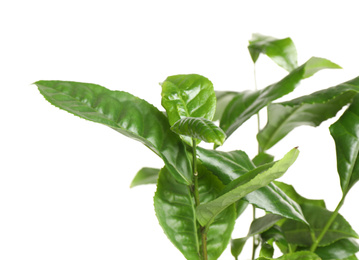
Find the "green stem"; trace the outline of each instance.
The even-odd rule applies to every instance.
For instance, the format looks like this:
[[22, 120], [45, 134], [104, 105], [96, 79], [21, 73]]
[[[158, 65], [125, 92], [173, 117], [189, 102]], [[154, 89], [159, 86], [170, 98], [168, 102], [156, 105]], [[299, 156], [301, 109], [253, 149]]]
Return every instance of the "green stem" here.
[[[193, 170], [194, 186], [193, 191], [196, 207], [200, 206], [199, 189], [198, 179], [197, 162], [196, 141], [193, 137], [192, 139], [193, 159], [193, 166], [192, 164]], [[199, 225], [201, 234], [202, 246], [202, 258], [203, 260], [207, 260], [208, 259], [207, 248], [207, 230], [206, 228]]]
[[311, 252], [315, 252], [320, 242], [337, 216], [339, 212], [340, 209], [344, 203], [345, 197], [346, 194], [343, 194], [342, 198], [338, 204], [335, 210], [332, 214], [330, 218], [323, 229], [319, 236], [317, 238], [312, 245], [310, 249]]
[[[255, 258], [255, 256], [256, 250], [258, 246], [256, 242], [256, 237], [257, 236], [253, 235], [252, 248], [252, 258], [250, 259], [254, 260]], [[254, 205], [252, 205], [253, 219], [254, 221], [256, 218], [256, 209]]]

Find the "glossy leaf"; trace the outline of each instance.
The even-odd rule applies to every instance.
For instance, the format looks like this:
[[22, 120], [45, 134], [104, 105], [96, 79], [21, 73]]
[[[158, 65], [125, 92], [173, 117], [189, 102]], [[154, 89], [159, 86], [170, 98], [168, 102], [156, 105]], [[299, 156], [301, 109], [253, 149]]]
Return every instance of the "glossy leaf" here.
[[265, 36], [260, 34], [253, 34], [248, 47], [250, 53], [253, 61], [255, 63], [261, 53], [266, 55], [279, 65], [288, 71], [291, 71], [297, 67], [297, 52], [294, 44], [291, 38], [277, 39], [269, 36]]
[[148, 184], [157, 184], [158, 175], [160, 170], [160, 169], [144, 167], [138, 171], [130, 185], [131, 188], [136, 186]]
[[[199, 260], [200, 245], [199, 228], [196, 218], [194, 201], [189, 187], [179, 183], [171, 176], [165, 168], [161, 170], [158, 181], [157, 190], [155, 194], [154, 201], [156, 215], [165, 233], [170, 240], [182, 253], [188, 260]], [[236, 216], [235, 209], [233, 205], [217, 217], [209, 228], [207, 236], [207, 247], [209, 259], [215, 260], [219, 257], [228, 244], [233, 230]], [[216, 197], [218, 192], [224, 187], [216, 177], [205, 171], [204, 167], [198, 167], [199, 177], [199, 190], [201, 202], [206, 202]]]
[[330, 132], [333, 137], [335, 141], [337, 158], [337, 167], [340, 178], [340, 182], [343, 193], [346, 194], [350, 189], [359, 179], [359, 94], [354, 98], [353, 102], [340, 118], [337, 122], [330, 126]]
[[[301, 252], [290, 253], [282, 256], [278, 258], [274, 258], [277, 260], [321, 260], [321, 258], [317, 255], [314, 253], [307, 251], [299, 251]], [[266, 257], [260, 257], [255, 260], [274, 260], [274, 259]]]
[[[255, 169], [254, 165], [247, 155], [242, 151], [237, 151], [225, 152], [214, 150], [208, 150], [198, 147], [197, 151], [199, 158], [208, 169], [214, 174], [226, 185], [249, 171]], [[300, 206], [296, 202], [291, 199], [273, 183], [272, 183], [267, 186], [259, 189], [245, 196], [245, 200], [259, 208], [263, 209], [268, 212], [279, 215], [284, 217], [306, 222], [305, 218], [302, 214]]]
[[326, 208], [324, 200], [316, 200], [308, 199], [304, 197], [297, 193], [293, 186], [282, 182], [276, 181], [274, 181], [275, 185], [276, 185], [288, 196], [296, 202], [301, 205], [302, 204], [310, 204], [318, 206], [324, 208]]
[[352, 256], [359, 251], [359, 246], [357, 242], [353, 239], [342, 239], [338, 241], [325, 247], [320, 247], [316, 249], [315, 253], [323, 259], [321, 260], [328, 260], [347, 259], [352, 259], [350, 258], [357, 259]]
[[187, 117], [179, 120], [171, 127], [171, 130], [180, 135], [184, 135], [189, 137], [198, 139], [204, 141], [208, 143], [213, 143], [217, 145], [222, 145], [226, 137], [226, 136], [222, 129], [221, 129], [212, 122], [204, 118]]
[[[282, 176], [293, 163], [296, 159], [299, 153], [298, 149], [293, 149], [285, 155], [282, 159], [278, 161], [271, 167], [258, 174], [254, 177], [247, 180], [246, 175], [251, 175], [251, 171], [245, 174], [232, 182], [238, 184], [229, 191], [215, 199], [207, 203], [199, 205], [196, 210], [197, 214], [197, 218], [199, 222], [203, 226], [210, 224], [218, 214], [231, 205], [251, 192], [256, 190], [267, 185], [274, 180]], [[228, 185], [232, 186], [230, 182]], [[256, 169], [252, 170], [256, 172]]]
[[247, 240], [247, 237], [243, 237], [245, 238], [232, 239], [231, 242], [231, 253], [236, 259], [240, 255]]
[[162, 87], [162, 105], [166, 110], [169, 120], [171, 126], [180, 119], [186, 117], [200, 117], [212, 120], [214, 116], [216, 107], [216, 98], [212, 82], [202, 76], [195, 74], [190, 74], [188, 75], [177, 75], [168, 77], [161, 85]]
[[276, 104], [270, 104], [268, 107], [268, 124], [261, 130], [257, 136], [258, 141], [262, 150], [268, 150], [291, 131], [295, 128], [302, 125], [317, 126], [329, 118], [334, 117], [341, 108], [352, 101], [353, 97], [359, 92], [359, 77], [342, 84], [326, 89], [315, 92], [309, 95], [285, 102]]
[[[284, 222], [281, 228], [284, 233], [286, 238], [289, 243], [302, 246], [309, 246], [313, 243], [310, 231], [308, 226], [302, 223], [288, 219], [288, 220]], [[320, 247], [329, 245], [341, 239], [346, 238], [359, 238], [355, 231], [351, 227], [347, 221], [340, 215], [338, 215], [322, 239], [319, 244]], [[303, 204], [302, 207], [303, 212], [310, 226], [315, 233], [317, 238], [333, 213], [321, 207], [309, 204]]]
[[250, 227], [248, 234], [248, 236], [252, 236], [253, 235], [262, 233], [268, 230], [280, 220], [282, 219], [282, 217], [277, 215], [271, 214], [266, 214], [265, 216], [258, 218], [254, 219], [251, 224]]
[[274, 225], [274, 226], [260, 234], [261, 239], [264, 241], [266, 241], [273, 240], [283, 253], [287, 253], [290, 251], [288, 250], [289, 246], [288, 243], [281, 229], [278, 225]]
[[329, 60], [313, 57], [301, 66], [292, 71], [288, 75], [278, 82], [260, 90], [254, 91], [247, 91], [241, 92], [232, 98], [226, 107], [220, 120], [220, 126], [225, 132], [228, 137], [240, 126], [251, 117], [260, 111], [260, 110], [271, 102], [293, 91], [302, 79], [309, 77], [318, 71], [325, 68], [340, 68], [339, 66], [329, 61]]
[[166, 165], [177, 181], [186, 184], [190, 184], [192, 171], [190, 162], [186, 152], [185, 146], [179, 137], [171, 131], [167, 119], [163, 113], [147, 102], [128, 93], [120, 91], [112, 91], [101, 86], [93, 84], [63, 81], [39, 81], [35, 83], [40, 92], [49, 102], [55, 106], [82, 118], [111, 127], [118, 132], [143, 143], [163, 159]]

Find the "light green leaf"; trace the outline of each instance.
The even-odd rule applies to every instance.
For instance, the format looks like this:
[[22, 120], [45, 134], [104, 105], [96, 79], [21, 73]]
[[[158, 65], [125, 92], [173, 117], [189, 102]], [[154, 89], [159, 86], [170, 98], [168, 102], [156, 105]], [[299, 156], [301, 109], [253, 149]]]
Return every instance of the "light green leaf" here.
[[187, 155], [185, 145], [177, 135], [170, 130], [170, 126], [165, 115], [152, 105], [145, 101], [128, 93], [120, 91], [112, 91], [101, 86], [93, 84], [63, 81], [39, 81], [35, 83], [41, 94], [53, 105], [82, 118], [108, 126], [121, 133], [144, 144], [162, 158], [170, 172], [180, 182], [184, 184], [190, 184], [192, 181], [191, 175], [192, 175], [191, 163]]
[[208, 143], [213, 143], [217, 145], [222, 145], [226, 137], [225, 133], [217, 126], [213, 122], [203, 118], [186, 117], [188, 118], [183, 118], [177, 121], [171, 128], [171, 130], [180, 135], [184, 135], [189, 137], [198, 139], [204, 141]]
[[[208, 169], [214, 174], [226, 185], [246, 173], [256, 168], [247, 155], [242, 151], [237, 151], [225, 152], [214, 150], [208, 150], [198, 147], [197, 151], [199, 158]], [[259, 189], [245, 196], [245, 200], [259, 208], [271, 213], [279, 215], [284, 217], [306, 222], [305, 218], [302, 214], [300, 206], [296, 202], [291, 199], [273, 183], [272, 183], [267, 186]]]
[[[251, 171], [233, 181], [236, 183], [235, 187], [232, 187], [232, 183], [228, 184], [231, 186], [231, 190], [227, 192], [219, 197], [207, 203], [199, 205], [196, 210], [197, 214], [197, 218], [199, 222], [203, 226], [209, 225], [214, 219], [218, 214], [231, 205], [251, 192], [256, 190], [267, 185], [274, 180], [282, 176], [286, 171], [295, 161], [299, 153], [298, 149], [293, 149], [280, 160], [275, 163], [271, 168], [267, 169], [253, 177], [248, 180], [247, 175], [251, 175]], [[252, 170], [256, 172], [256, 169]]]
[[200, 117], [212, 120], [214, 116], [216, 107], [216, 98], [212, 82], [202, 76], [195, 74], [190, 74], [188, 75], [177, 75], [168, 77], [161, 85], [162, 87], [162, 105], [166, 110], [169, 120], [171, 126], [180, 119], [186, 117]]
[[[199, 260], [200, 247], [199, 226], [196, 219], [195, 206], [193, 198], [189, 187], [179, 183], [171, 176], [165, 168], [160, 171], [157, 188], [154, 199], [154, 203], [156, 215], [165, 233], [170, 240], [182, 253], [188, 260]], [[228, 245], [234, 226], [236, 215], [234, 206], [231, 206], [214, 220], [207, 233], [207, 243], [208, 259], [213, 260], [217, 259]], [[199, 193], [202, 204], [215, 198], [223, 186], [220, 181], [203, 167], [200, 164], [198, 168], [199, 176]]]
[[157, 184], [157, 181], [160, 169], [144, 167], [138, 171], [131, 183], [130, 187], [132, 188], [136, 186], [147, 184]]
[[[288, 242], [289, 243], [302, 246], [309, 246], [313, 243], [310, 231], [308, 226], [300, 222], [288, 219], [282, 224], [281, 228]], [[346, 238], [359, 238], [357, 234], [351, 227], [347, 221], [339, 214], [335, 219], [322, 239], [319, 244], [320, 247], [329, 245], [341, 239]], [[321, 233], [332, 214], [333, 213], [321, 207], [309, 204], [303, 204], [302, 207], [303, 212], [311, 228], [315, 233], [316, 238]]]
[[251, 117], [259, 112], [260, 110], [271, 102], [293, 91], [301, 80], [312, 75], [319, 70], [326, 68], [339, 68], [339, 66], [325, 59], [313, 57], [305, 63], [291, 72], [284, 78], [278, 82], [260, 90], [254, 91], [245, 91], [239, 93], [231, 99], [226, 107], [220, 120], [220, 127], [225, 131], [227, 138], [240, 126]]
[[352, 101], [353, 97], [359, 92], [359, 77], [349, 81], [330, 88], [318, 91], [306, 96], [301, 97], [290, 101], [276, 104], [270, 104], [268, 107], [268, 122], [264, 129], [261, 130], [257, 136], [258, 141], [262, 150], [268, 150], [291, 131], [295, 128], [302, 125], [317, 126], [329, 118], [334, 117], [341, 108]]
[[276, 181], [274, 181], [274, 184], [280, 188], [286, 195], [295, 201], [299, 204], [310, 204], [318, 206], [324, 208], [326, 208], [324, 200], [316, 200], [308, 199], [304, 197], [297, 193], [293, 186], [282, 182]]
[[343, 194], [347, 194], [350, 189], [359, 179], [359, 94], [354, 99], [352, 103], [349, 107], [340, 118], [337, 122], [330, 126], [330, 132], [335, 141], [337, 158], [337, 167], [340, 178], [340, 182]]
[[353, 257], [354, 254], [359, 251], [359, 246], [357, 242], [353, 239], [342, 239], [338, 241], [325, 247], [320, 247], [316, 249], [315, 253], [323, 259], [321, 260], [334, 260], [343, 259], [341, 260], [358, 259]]
[[280, 66], [290, 72], [297, 67], [297, 52], [294, 44], [291, 38], [277, 39], [269, 36], [265, 36], [260, 34], [253, 34], [252, 38], [249, 42], [248, 48], [254, 63], [256, 62], [260, 54], [261, 53], [265, 54]]
[[273, 257], [274, 251], [274, 249], [272, 245], [268, 243], [263, 243], [262, 241], [259, 255], [261, 257], [265, 257], [269, 258]]
[[321, 258], [317, 255], [314, 253], [307, 251], [299, 251], [301, 252], [290, 253], [276, 259], [281, 260], [321, 260]]

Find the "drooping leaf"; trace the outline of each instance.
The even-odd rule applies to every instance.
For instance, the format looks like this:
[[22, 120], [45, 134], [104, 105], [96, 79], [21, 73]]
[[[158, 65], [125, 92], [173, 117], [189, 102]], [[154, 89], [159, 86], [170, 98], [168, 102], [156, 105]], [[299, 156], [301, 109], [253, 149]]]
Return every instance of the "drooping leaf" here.
[[322, 258], [322, 260], [327, 260], [348, 259], [352, 259], [350, 258], [357, 259], [352, 256], [359, 251], [359, 246], [357, 242], [353, 239], [343, 239], [324, 247], [318, 247], [315, 252], [316, 254]]
[[265, 216], [258, 218], [254, 219], [251, 224], [250, 227], [248, 234], [248, 236], [252, 236], [253, 235], [262, 233], [266, 231], [275, 225], [282, 217], [277, 215], [271, 214], [266, 214]]
[[269, 154], [264, 152], [261, 152], [257, 154], [252, 160], [255, 165], [258, 166], [268, 163], [273, 162], [274, 160], [274, 156], [273, 156]]
[[130, 187], [132, 188], [136, 186], [147, 184], [156, 184], [157, 182], [158, 176], [160, 169], [145, 167], [138, 171], [131, 183]]
[[[179, 183], [171, 176], [165, 168], [161, 170], [158, 181], [157, 190], [155, 194], [154, 201], [156, 215], [165, 233], [170, 240], [182, 253], [188, 260], [199, 260], [200, 244], [199, 226], [196, 219], [195, 208], [195, 204], [189, 187]], [[228, 245], [235, 222], [236, 214], [234, 206], [231, 206], [214, 220], [207, 233], [207, 243], [208, 259], [213, 260], [217, 259], [226, 247]], [[198, 166], [199, 177], [199, 192], [201, 203], [215, 198], [220, 190], [223, 188], [223, 184], [214, 176], [210, 172], [206, 172], [204, 167]]]
[[[284, 233], [286, 238], [289, 243], [302, 246], [309, 246], [313, 243], [310, 231], [308, 226], [300, 222], [288, 219], [283, 224], [281, 228]], [[331, 244], [341, 239], [346, 238], [359, 238], [357, 234], [351, 227], [347, 221], [339, 214], [334, 221], [325, 234], [322, 240], [320, 241], [319, 246], [326, 246]], [[332, 214], [333, 213], [321, 207], [316, 206], [311, 204], [303, 204], [302, 207], [303, 212], [310, 226], [315, 233], [316, 238], [321, 233]]]
[[318, 71], [325, 68], [340, 68], [339, 66], [325, 59], [313, 57], [305, 63], [288, 74], [288, 75], [278, 82], [271, 85], [263, 89], [255, 91], [248, 91], [240, 92], [230, 100], [224, 111], [220, 120], [220, 126], [225, 132], [228, 137], [240, 126], [247, 120], [254, 115], [271, 102], [293, 91], [302, 79], [309, 77]]
[[170, 130], [170, 126], [165, 115], [156, 108], [147, 102], [128, 93], [120, 91], [112, 91], [101, 86], [93, 84], [63, 81], [39, 81], [35, 83], [40, 92], [50, 103], [59, 108], [85, 119], [108, 126], [121, 133], [131, 138], [143, 143], [163, 159], [167, 167], [176, 180], [187, 185], [191, 183], [191, 165], [187, 155], [185, 145], [177, 135]]
[[359, 94], [354, 99], [352, 103], [349, 107], [340, 118], [337, 122], [330, 126], [330, 132], [335, 141], [337, 158], [337, 167], [340, 178], [340, 182], [343, 194], [346, 194], [350, 189], [359, 179]]
[[168, 77], [161, 85], [162, 87], [162, 105], [166, 110], [171, 126], [180, 119], [186, 117], [200, 117], [212, 120], [214, 116], [216, 107], [216, 98], [212, 82], [202, 76], [195, 74], [190, 74], [186, 75], [177, 75]]
[[204, 141], [208, 143], [213, 143], [217, 145], [222, 145], [226, 137], [225, 133], [217, 126], [213, 122], [203, 118], [190, 117], [186, 117], [179, 120], [171, 127], [171, 130], [180, 135], [184, 135], [189, 137], [198, 139]]
[[316, 200], [308, 199], [304, 197], [297, 193], [293, 186], [282, 182], [276, 181], [274, 181], [274, 184], [278, 186], [284, 193], [299, 204], [310, 204], [318, 206], [324, 208], [326, 208], [324, 200]]
[[[237, 151], [225, 152], [214, 150], [208, 150], [198, 147], [197, 151], [199, 158], [208, 169], [214, 174], [226, 185], [249, 171], [255, 169], [254, 165], [247, 155], [242, 151]], [[259, 189], [245, 196], [245, 200], [259, 208], [263, 209], [268, 212], [288, 218], [306, 222], [299, 205], [291, 199], [273, 183], [272, 183], [267, 186]]]
[[236, 259], [240, 255], [247, 240], [247, 237], [243, 237], [245, 238], [232, 239], [231, 242], [231, 253]]
[[261, 53], [266, 55], [279, 65], [285, 69], [290, 72], [297, 67], [297, 52], [294, 44], [291, 38], [277, 39], [269, 36], [265, 36], [260, 34], [253, 34], [248, 47], [250, 53], [253, 61], [255, 63]]
[[[246, 175], [251, 175], [251, 172], [246, 173], [234, 181], [237, 185], [234, 187], [229, 183], [231, 190], [211, 201], [210, 202], [199, 205], [196, 210], [197, 214], [197, 218], [199, 222], [203, 226], [210, 224], [218, 214], [231, 205], [251, 192], [256, 190], [267, 185], [275, 179], [281, 177], [294, 162], [298, 156], [299, 152], [297, 149], [293, 149], [282, 158], [282, 159], [278, 161], [271, 167], [258, 174], [254, 177], [247, 179]], [[252, 170], [256, 172], [256, 169]]]
[[272, 104], [268, 105], [268, 124], [261, 130], [257, 136], [258, 141], [262, 150], [267, 150], [274, 145], [296, 127], [303, 125], [316, 126], [320, 125], [324, 121], [335, 116], [342, 107], [351, 102], [353, 98], [359, 91], [359, 77], [331, 88], [318, 91], [306, 96], [282, 103]]

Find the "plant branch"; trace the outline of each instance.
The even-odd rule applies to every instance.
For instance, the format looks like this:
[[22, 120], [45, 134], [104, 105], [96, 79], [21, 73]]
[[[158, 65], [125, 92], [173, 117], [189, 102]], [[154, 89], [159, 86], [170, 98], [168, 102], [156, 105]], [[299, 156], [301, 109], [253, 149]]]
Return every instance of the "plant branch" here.
[[338, 204], [335, 210], [328, 221], [320, 234], [317, 238], [312, 245], [310, 249], [311, 252], [314, 252], [317, 248], [320, 242], [326, 233], [338, 214], [340, 209], [344, 203], [344, 202], [346, 195], [347, 194], [343, 194], [342, 198]]

